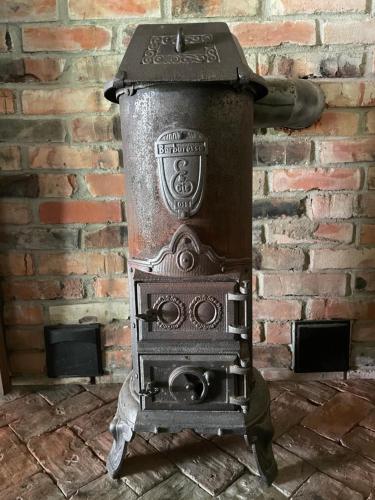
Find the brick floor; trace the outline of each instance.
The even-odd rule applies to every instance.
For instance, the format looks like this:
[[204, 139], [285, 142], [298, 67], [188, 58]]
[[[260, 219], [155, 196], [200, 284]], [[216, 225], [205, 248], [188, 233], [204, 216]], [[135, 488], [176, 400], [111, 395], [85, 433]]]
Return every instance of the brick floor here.
[[264, 485], [257, 475], [255, 458], [248, 450], [240, 436], [200, 436], [188, 430], [175, 434], [140, 434], [130, 444], [121, 479], [113, 482], [105, 472], [105, 460], [111, 445], [111, 437], [107, 429], [115, 410], [119, 385], [35, 387], [16, 388], [10, 395], [0, 399], [0, 500], [84, 499], [103, 500], [119, 499], [130, 500], [162, 500], [241, 499], [277, 500], [285, 498], [304, 500], [375, 500], [375, 381], [353, 381], [289, 382], [271, 382], [273, 417], [276, 431], [274, 450], [280, 473], [271, 488]]

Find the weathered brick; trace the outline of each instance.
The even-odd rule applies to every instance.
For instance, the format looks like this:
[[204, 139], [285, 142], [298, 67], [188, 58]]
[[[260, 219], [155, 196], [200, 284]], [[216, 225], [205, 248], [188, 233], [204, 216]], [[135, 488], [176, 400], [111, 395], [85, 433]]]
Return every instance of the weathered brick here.
[[118, 321], [114, 321], [110, 323], [103, 326], [101, 332], [102, 337], [103, 341], [103, 347], [124, 346], [129, 347], [131, 340], [131, 331], [130, 326], [126, 323]]
[[262, 171], [253, 170], [252, 183], [253, 196], [257, 197], [258, 196], [263, 196], [265, 193], [265, 173], [266, 172]]
[[359, 204], [358, 211], [361, 216], [368, 217], [375, 217], [375, 193], [366, 193], [361, 195], [360, 195], [358, 200]]
[[281, 323], [277, 322], [265, 322], [265, 336], [267, 344], [289, 344], [291, 341], [291, 324], [288, 322]]
[[0, 114], [13, 114], [15, 111], [15, 96], [14, 92], [9, 89], [0, 89]]
[[320, 223], [316, 229], [313, 234], [316, 239], [342, 242], [343, 243], [351, 243], [353, 240], [354, 229], [352, 224], [348, 223]]
[[371, 19], [365, 20], [354, 20], [350, 22], [342, 22], [338, 23], [334, 21], [328, 21], [322, 25], [322, 39], [324, 44], [371, 44], [375, 42], [375, 21]]
[[0, 228], [0, 244], [5, 247], [13, 249], [15, 248], [33, 250], [41, 250], [54, 249], [58, 250], [67, 249], [73, 249], [78, 247], [78, 231], [75, 229], [45, 228], [35, 227], [21, 227], [16, 229], [3, 227], [5, 228]]
[[39, 81], [44, 82], [57, 80], [61, 75], [64, 69], [66, 60], [61, 58], [46, 57], [48, 58], [24, 58], [20, 59], [8, 58], [2, 58], [0, 61], [0, 82], [10, 83], [17, 82], [30, 82]]
[[29, 254], [21, 253], [8, 252], [8, 253], [0, 255], [0, 275], [3, 276], [13, 275], [16, 276], [26, 276], [34, 274], [34, 268], [32, 258]]
[[263, 141], [261, 142], [255, 142], [254, 149], [254, 162], [258, 165], [272, 165], [285, 164], [290, 165], [305, 164], [309, 163], [311, 152], [311, 142], [293, 140], [285, 141]]
[[[373, 369], [375, 356], [375, 343], [353, 343], [351, 351], [351, 359], [350, 364], [352, 368], [357, 369], [364, 368], [364, 369], [368, 368]], [[375, 307], [375, 303], [373, 303], [372, 307]], [[374, 315], [372, 319], [375, 319]]]
[[356, 248], [340, 249], [338, 248], [334, 249], [325, 248], [327, 249], [313, 249], [310, 251], [311, 261], [311, 270], [328, 269], [352, 269], [359, 268], [361, 269], [366, 268], [375, 267], [375, 249], [354, 249]]
[[361, 320], [375, 320], [375, 302], [372, 300], [356, 300], [334, 299], [312, 299], [307, 303], [306, 310], [306, 315], [307, 319], [338, 319]]
[[247, 47], [275, 46], [287, 43], [301, 45], [314, 45], [316, 40], [315, 31], [315, 24], [311, 21], [285, 21], [281, 22], [253, 23], [246, 23], [236, 24], [232, 26], [232, 30], [242, 46]]
[[120, 197], [125, 196], [125, 179], [123, 174], [118, 174], [112, 173], [110, 174], [90, 174], [85, 176], [85, 180], [87, 184], [90, 194], [95, 197], [99, 196]]
[[362, 224], [360, 234], [360, 244], [365, 245], [375, 245], [375, 224]]
[[317, 220], [329, 218], [347, 219], [353, 217], [354, 199], [353, 194], [331, 193], [325, 194], [312, 194], [307, 204], [307, 215], [313, 220]]
[[323, 163], [339, 163], [354, 162], [371, 161], [375, 160], [374, 142], [373, 138], [365, 138], [361, 139], [350, 139], [331, 141], [320, 141], [321, 159]]
[[93, 481], [82, 487], [74, 494], [74, 499], [79, 500], [85, 500], [91, 498], [98, 498], [102, 497], [103, 499], [107, 497], [108, 499], [123, 498], [127, 500], [136, 500], [138, 497], [132, 489], [123, 481], [115, 481], [110, 478], [108, 474], [107, 474]]
[[128, 296], [128, 280], [125, 278], [99, 278], [94, 281], [93, 285], [95, 296], [100, 297], [114, 297], [119, 298]]
[[360, 169], [338, 168], [299, 169], [295, 168], [293, 169], [286, 169], [274, 170], [272, 173], [272, 190], [277, 192], [301, 190], [306, 191], [314, 189], [329, 190], [358, 190], [361, 185], [361, 173]]
[[294, 493], [293, 498], [296, 500], [304, 500], [308, 498], [324, 498], [327, 492], [334, 498], [339, 498], [342, 500], [360, 500], [364, 497], [361, 494], [346, 486], [340, 482], [322, 473], [318, 472], [313, 475]]
[[112, 248], [121, 247], [127, 243], [127, 228], [123, 226], [115, 226], [111, 225], [100, 229], [84, 233], [85, 248]]
[[275, 198], [269, 198], [267, 199], [263, 199], [255, 200], [252, 205], [253, 209], [253, 213], [252, 214], [254, 218], [266, 218], [283, 216], [284, 215], [289, 216], [293, 216], [300, 215], [304, 212], [304, 208], [303, 201], [299, 199]]
[[342, 438], [342, 443], [349, 448], [371, 460], [375, 460], [375, 433], [372, 431], [358, 426]]
[[0, 177], [0, 197], [5, 197], [30, 198], [34, 198], [38, 197], [39, 193], [38, 177], [35, 175], [16, 174], [18, 175], [9, 174]]
[[29, 162], [31, 168], [67, 168], [72, 169], [95, 168], [117, 168], [119, 165], [119, 156], [118, 151], [110, 149], [99, 150], [99, 149], [86, 147], [82, 148], [64, 145], [44, 145], [36, 147], [29, 147]]
[[371, 106], [375, 106], [375, 83], [370, 80], [353, 80], [355, 81], [333, 82], [318, 83], [325, 96], [325, 102], [328, 107], [350, 107]]
[[286, 391], [271, 402], [271, 416], [275, 431], [275, 441], [279, 437], [298, 424], [304, 417], [312, 412], [316, 409], [316, 406], [302, 397]]
[[375, 110], [373, 109], [371, 109], [366, 115], [366, 129], [368, 133], [374, 134], [375, 132]]
[[52, 119], [38, 120], [14, 118], [12, 119], [0, 119], [0, 142], [51, 142], [63, 142], [65, 138], [65, 131], [63, 122], [60, 120]]
[[35, 325], [33, 326], [7, 326], [5, 329], [5, 336], [7, 348], [9, 351], [13, 351], [36, 350], [43, 351], [45, 347], [43, 325]]
[[48, 21], [57, 20], [56, 0], [33, 0], [33, 2], [26, 2], [22, 0], [4, 0], [0, 5], [0, 17], [3, 22]]
[[28, 500], [35, 500], [43, 498], [60, 500], [66, 498], [48, 475], [44, 473], [38, 473], [28, 478], [22, 478], [22, 481], [18, 484], [14, 484], [2, 492], [5, 498], [25, 498], [26, 493]]
[[83, 116], [72, 120], [72, 130], [73, 140], [77, 142], [89, 143], [94, 142], [110, 142], [119, 139], [119, 132], [116, 132], [116, 121], [114, 117], [110, 116]]
[[233, 483], [217, 498], [220, 500], [227, 500], [237, 498], [256, 498], [257, 496], [261, 498], [268, 498], [274, 500], [282, 500], [286, 497], [272, 486], [269, 486], [259, 478], [251, 474], [246, 473]]
[[159, 0], [137, 0], [129, 2], [120, 2], [116, 0], [112, 0], [104, 3], [99, 0], [69, 0], [69, 14], [71, 19], [97, 19], [95, 18], [109, 19], [125, 17], [156, 17], [160, 15], [160, 4]]
[[351, 136], [356, 135], [360, 120], [360, 116], [358, 112], [354, 110], [352, 111], [344, 111], [328, 110], [323, 112], [319, 120], [309, 127], [303, 129], [299, 129], [292, 132], [294, 135], [333, 136]]
[[43, 324], [43, 311], [41, 305], [37, 304], [21, 303], [6, 303], [4, 307], [4, 321], [6, 325], [22, 325]]
[[19, 147], [15, 146], [0, 146], [0, 171], [11, 171], [20, 169], [20, 152]]
[[116, 55], [95, 56], [91, 55], [86, 57], [76, 57], [71, 62], [71, 75], [72, 81], [86, 82], [90, 81], [97, 82], [105, 82], [113, 78], [113, 74], [114, 68], [118, 67], [121, 61], [122, 56]]
[[[66, 305], [50, 306], [49, 309], [50, 322], [54, 324], [66, 323], [77, 323], [84, 318], [89, 317], [96, 318], [96, 321], [100, 323], [107, 323], [117, 319], [124, 320], [128, 318], [129, 314], [128, 304], [123, 301], [117, 302], [113, 301], [101, 302], [95, 302]], [[131, 359], [131, 354], [128, 353], [129, 363]], [[105, 351], [108, 352], [115, 352], [113, 351]]]
[[28, 224], [32, 219], [32, 215], [29, 204], [27, 202], [15, 201], [3, 201], [3, 199], [0, 203], [0, 223], [5, 224]]
[[332, 296], [345, 296], [347, 291], [347, 276], [343, 273], [330, 274], [302, 273], [295, 273], [279, 274], [267, 274], [261, 276], [260, 294], [265, 297], [295, 295], [309, 295]]
[[23, 28], [23, 47], [24, 51], [76, 51], [87, 50], [110, 49], [112, 35], [109, 29], [103, 27], [86, 25], [84, 26], [76, 26], [30, 27]]
[[283, 15], [303, 13], [304, 14], [309, 14], [331, 12], [335, 13], [348, 12], [364, 12], [366, 9], [366, 0], [348, 0], [344, 3], [339, 0], [333, 0], [329, 2], [326, 0], [272, 0], [271, 5], [271, 15]]
[[267, 225], [266, 238], [268, 243], [288, 244], [293, 243], [308, 243], [312, 242], [312, 235], [314, 228], [314, 223], [306, 217], [293, 218], [283, 217], [269, 222]]
[[355, 282], [355, 289], [359, 291], [375, 292], [375, 272], [369, 272], [363, 271], [365, 272], [358, 272], [356, 273]]
[[107, 371], [114, 372], [117, 370], [122, 370], [122, 371], [131, 369], [132, 363], [131, 351], [126, 349], [116, 350], [113, 349], [109, 350], [105, 350], [103, 354], [103, 364]]
[[282, 388], [286, 389], [286, 390], [299, 395], [317, 405], [321, 405], [332, 398], [336, 394], [336, 390], [321, 383], [317, 381], [305, 381], [307, 382], [288, 380], [278, 382]]
[[40, 197], [70, 197], [77, 189], [77, 180], [75, 175], [51, 174], [40, 174], [39, 177]]
[[13, 49], [12, 44], [11, 34], [8, 29], [7, 27], [3, 26], [1, 27], [0, 28], [0, 53], [10, 52]]
[[248, 1], [244, 0], [240, 0], [234, 4], [229, 0], [213, 0], [205, 1], [199, 0], [196, 2], [189, 0], [172, 0], [172, 14], [177, 17], [195, 17], [199, 16], [206, 17], [214, 17], [221, 16], [230, 17], [253, 16], [257, 14], [259, 6], [259, 0], [253, 0]]
[[258, 320], [279, 321], [289, 321], [295, 319], [300, 319], [301, 316], [302, 306], [300, 302], [296, 300], [279, 300], [264, 299], [253, 301], [253, 318]]
[[368, 187], [370, 190], [375, 189], [375, 167], [370, 167], [368, 171]]
[[[375, 336], [374, 321], [354, 321], [352, 329], [352, 340], [356, 342], [368, 342], [375, 341]], [[375, 291], [375, 286], [374, 289]]]
[[61, 88], [49, 90], [24, 90], [22, 94], [22, 108], [24, 114], [37, 114], [41, 115], [48, 114], [63, 114], [87, 112], [104, 112], [109, 110], [111, 103], [104, 98], [102, 91], [95, 88], [74, 89], [68, 88]]
[[275, 270], [279, 270], [283, 269], [288, 270], [299, 270], [303, 268], [305, 260], [304, 251], [300, 248], [274, 247], [275, 246], [263, 245], [260, 252], [261, 256], [261, 269]]
[[79, 280], [66, 280], [62, 281], [56, 280], [39, 280], [27, 281], [23, 280], [11, 281], [7, 280], [2, 287], [5, 300], [33, 300], [44, 299], [49, 300], [65, 298], [66, 299], [82, 298], [84, 295], [83, 283]]
[[[142, 500], [151, 500], [172, 498], [178, 495], [183, 500], [193, 499], [196, 500], [210, 500], [212, 497], [184, 474], [178, 472], [167, 479], [151, 490], [145, 493]], [[131, 496], [128, 500], [132, 500]]]
[[85, 223], [122, 222], [121, 207], [120, 202], [112, 201], [103, 202], [99, 201], [72, 200], [57, 202], [54, 201], [41, 203], [39, 210], [40, 223], [49, 224]]
[[41, 254], [39, 257], [39, 264], [38, 266], [39, 274], [54, 274], [58, 275], [81, 274], [104, 274], [114, 272], [125, 272], [125, 266], [124, 258], [120, 255], [106, 255], [98, 253], [69, 252], [67, 253]]
[[[85, 389], [103, 401], [108, 403], [116, 400], [117, 401], [121, 387], [121, 384], [115, 383], [105, 383], [101, 384], [88, 385], [84, 387]], [[107, 431], [107, 429], [104, 430]]]

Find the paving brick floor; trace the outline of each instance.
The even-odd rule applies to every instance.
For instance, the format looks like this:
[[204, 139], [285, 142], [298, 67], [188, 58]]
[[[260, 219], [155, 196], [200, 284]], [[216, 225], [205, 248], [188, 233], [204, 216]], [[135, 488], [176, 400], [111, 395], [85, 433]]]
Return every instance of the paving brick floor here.
[[272, 401], [271, 407], [275, 430], [274, 450], [280, 472], [272, 487], [267, 487], [258, 479], [254, 455], [250, 454], [241, 436], [200, 436], [189, 430], [174, 434], [138, 434], [130, 445], [121, 480], [113, 481], [106, 475], [105, 460], [112, 441], [107, 427], [115, 411], [119, 385], [97, 385], [85, 386], [73, 385], [38, 388], [16, 387], [12, 393], [0, 399], [0, 500], [104, 499], [147, 500], [254, 499], [275, 500], [289, 498], [301, 500], [346, 500], [375, 499], [375, 381], [356, 381], [294, 382], [274, 382], [270, 384]]

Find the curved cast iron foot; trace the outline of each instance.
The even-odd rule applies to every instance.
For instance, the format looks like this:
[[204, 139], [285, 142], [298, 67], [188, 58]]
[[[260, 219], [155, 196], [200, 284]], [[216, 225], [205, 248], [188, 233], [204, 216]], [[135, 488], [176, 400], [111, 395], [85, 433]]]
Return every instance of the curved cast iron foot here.
[[120, 420], [116, 415], [110, 425], [109, 429], [113, 437], [113, 444], [107, 459], [107, 469], [110, 477], [114, 479], [119, 477], [121, 469], [126, 453], [128, 443], [133, 439], [133, 429], [124, 421]]
[[273, 428], [269, 412], [268, 412], [264, 420], [249, 430], [248, 434], [244, 436], [245, 440], [249, 447], [251, 446], [252, 450], [255, 455], [256, 461], [261, 478], [265, 481], [269, 487], [277, 476], [277, 467], [272, 448]]

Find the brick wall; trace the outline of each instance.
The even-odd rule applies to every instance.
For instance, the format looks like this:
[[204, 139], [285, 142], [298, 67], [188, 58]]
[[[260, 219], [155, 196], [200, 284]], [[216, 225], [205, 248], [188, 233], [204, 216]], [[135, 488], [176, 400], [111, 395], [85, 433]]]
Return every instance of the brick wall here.
[[302, 318], [345, 318], [354, 320], [352, 359], [353, 373], [374, 368], [375, 340], [375, 190], [375, 83], [374, 79], [375, 3], [367, 0], [162, 0], [58, 0], [2, 0], [0, 7], [0, 171], [1, 270], [6, 342], [13, 376], [45, 374], [42, 330], [44, 324], [76, 322], [91, 316], [103, 323], [106, 371], [119, 373], [130, 366], [126, 268], [127, 231], [123, 195], [123, 178], [118, 126], [118, 108], [102, 98], [103, 83], [113, 75], [137, 22], [226, 20], [245, 48], [249, 64], [262, 75], [315, 79], [325, 93], [328, 107], [318, 123], [304, 131], [277, 130], [259, 131], [255, 139], [254, 208], [255, 271], [254, 276], [254, 332], [256, 364], [275, 376], [284, 376], [290, 363], [291, 321]]

